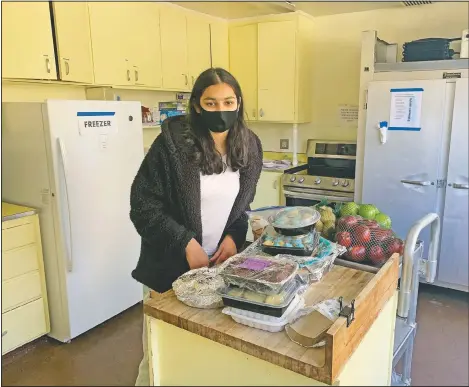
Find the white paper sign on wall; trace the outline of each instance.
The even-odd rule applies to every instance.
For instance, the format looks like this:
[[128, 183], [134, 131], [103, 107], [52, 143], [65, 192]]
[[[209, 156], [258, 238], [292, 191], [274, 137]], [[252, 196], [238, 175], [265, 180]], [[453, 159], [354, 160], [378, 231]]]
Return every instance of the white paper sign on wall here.
[[78, 128], [80, 136], [93, 135], [104, 135], [113, 134], [118, 132], [117, 118], [116, 117], [115, 112], [77, 112]]
[[358, 123], [358, 106], [356, 105], [352, 105], [344, 104], [338, 106], [338, 117], [339, 125], [345, 127], [357, 127]]

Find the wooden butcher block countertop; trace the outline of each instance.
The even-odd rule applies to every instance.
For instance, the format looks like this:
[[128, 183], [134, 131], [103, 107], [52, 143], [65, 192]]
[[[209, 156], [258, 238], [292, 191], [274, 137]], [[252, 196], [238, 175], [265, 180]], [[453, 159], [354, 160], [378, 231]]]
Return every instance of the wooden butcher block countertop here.
[[325, 299], [343, 297], [344, 305], [348, 305], [355, 298], [355, 319], [348, 328], [344, 317], [339, 317], [326, 333], [326, 345], [321, 348], [305, 348], [291, 341], [284, 332], [272, 333], [248, 327], [237, 323], [229, 316], [222, 313], [220, 308], [207, 310], [189, 307], [177, 300], [172, 290], [162, 294], [152, 292], [144, 307], [145, 313], [155, 318], [219, 343], [324, 383], [332, 384], [387, 302], [393, 295], [397, 288], [399, 256], [395, 255], [375, 274], [336, 265], [325, 275], [321, 281], [310, 286], [305, 295], [306, 305], [313, 305]]

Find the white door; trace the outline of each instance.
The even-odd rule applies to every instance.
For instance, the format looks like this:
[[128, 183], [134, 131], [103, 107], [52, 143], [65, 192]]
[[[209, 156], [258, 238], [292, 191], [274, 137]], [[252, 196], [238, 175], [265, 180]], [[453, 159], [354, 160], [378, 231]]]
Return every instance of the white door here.
[[441, 245], [437, 280], [439, 281], [468, 287], [468, 239], [469, 231], [468, 227], [469, 173], [468, 145], [469, 141], [468, 134], [469, 123], [468, 118], [468, 79], [460, 79], [456, 83], [455, 97], [452, 126], [447, 181], [446, 196], [444, 210]]
[[[428, 213], [437, 211], [439, 190], [437, 184], [440, 161], [446, 89], [446, 80], [424, 80], [420, 81], [387, 82], [389, 81], [370, 82], [368, 92], [368, 105], [365, 140], [362, 202], [375, 204], [381, 212], [388, 214], [392, 220], [392, 228], [401, 238], [405, 238], [410, 228], [415, 222]], [[421, 131], [397, 130], [388, 131], [386, 144], [380, 144], [378, 125], [380, 121], [390, 121], [391, 89], [413, 89], [422, 87]], [[420, 234], [425, 246], [424, 256], [427, 256], [429, 237], [428, 227]]]
[[50, 131], [51, 150], [63, 233], [66, 239], [64, 246], [68, 270], [66, 277], [71, 338], [76, 337], [142, 300], [142, 286], [131, 277], [131, 272], [136, 266], [140, 250], [140, 239], [129, 218], [130, 202], [130, 187], [143, 158], [143, 143], [141, 123], [141, 104], [135, 102], [69, 101], [48, 101], [47, 106]]

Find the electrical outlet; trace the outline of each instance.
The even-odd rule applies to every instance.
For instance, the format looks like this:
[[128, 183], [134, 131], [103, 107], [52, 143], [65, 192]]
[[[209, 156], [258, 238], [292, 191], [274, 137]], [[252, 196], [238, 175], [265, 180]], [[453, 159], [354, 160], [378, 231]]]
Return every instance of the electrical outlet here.
[[289, 139], [280, 139], [280, 149], [284, 150], [288, 150], [289, 148]]

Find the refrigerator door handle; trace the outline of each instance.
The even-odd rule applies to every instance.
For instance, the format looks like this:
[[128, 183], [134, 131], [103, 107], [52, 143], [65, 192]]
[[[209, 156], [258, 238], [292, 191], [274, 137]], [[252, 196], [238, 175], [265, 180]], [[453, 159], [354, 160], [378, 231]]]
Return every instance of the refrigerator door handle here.
[[73, 268], [72, 243], [72, 232], [71, 219], [71, 215], [68, 190], [67, 175], [68, 168], [67, 167], [65, 147], [62, 140], [59, 138], [57, 138], [63, 167], [65, 192], [66, 200], [67, 203], [68, 219], [69, 246], [67, 246], [68, 251], [67, 252], [67, 272], [71, 272]]
[[[464, 189], [468, 190], [469, 188], [469, 184], [463, 184], [457, 183], [453, 183], [452, 186], [453, 188], [458, 189]], [[451, 187], [451, 184], [450, 185]]]
[[430, 181], [424, 181], [406, 180], [401, 180], [401, 183], [409, 184], [413, 185], [424, 186], [429, 186], [434, 184]]

